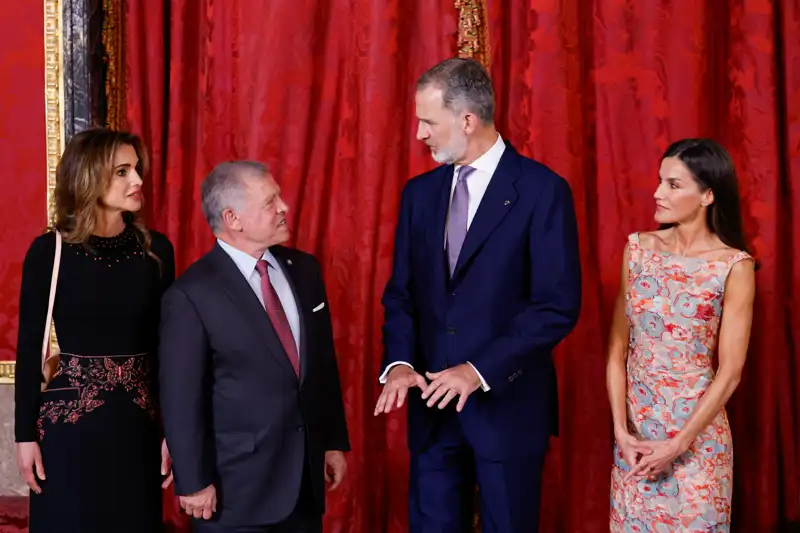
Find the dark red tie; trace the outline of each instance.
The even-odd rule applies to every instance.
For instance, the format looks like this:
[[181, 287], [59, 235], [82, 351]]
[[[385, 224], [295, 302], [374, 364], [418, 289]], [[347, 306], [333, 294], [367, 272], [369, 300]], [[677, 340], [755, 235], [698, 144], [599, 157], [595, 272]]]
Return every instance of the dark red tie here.
[[291, 328], [282, 305], [276, 292], [271, 283], [268, 270], [268, 262], [265, 260], [259, 260], [256, 265], [256, 269], [261, 277], [261, 285], [264, 302], [266, 310], [274, 328], [297, 375], [300, 376], [300, 365], [296, 342], [292, 333]]

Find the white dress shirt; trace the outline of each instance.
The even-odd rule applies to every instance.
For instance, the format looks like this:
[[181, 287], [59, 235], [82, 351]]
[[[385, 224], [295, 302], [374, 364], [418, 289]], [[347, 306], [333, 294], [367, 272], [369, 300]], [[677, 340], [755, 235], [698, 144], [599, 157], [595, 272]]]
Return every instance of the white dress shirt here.
[[[479, 207], [481, 201], [498, 166], [506, 147], [500, 134], [492, 147], [469, 166], [476, 169], [467, 180], [468, 196], [467, 231], [470, 226]], [[379, 383], [384, 384], [390, 370], [395, 366], [402, 364], [414, 368], [408, 362], [400, 362], [390, 363], [379, 378]], [[462, 165], [455, 165], [451, 185], [450, 197], [452, 203], [452, 197], [457, 182], [458, 172]], [[477, 373], [483, 391], [489, 391], [490, 387], [473, 363], [467, 362]], [[445, 227], [445, 249], [447, 240]]]
[[[469, 194], [467, 221], [467, 229], [469, 229], [483, 197], [496, 170], [506, 147], [504, 141], [498, 133], [498, 138], [494, 145], [485, 153], [468, 166], [477, 169], [468, 178], [466, 182]], [[462, 165], [455, 165], [451, 186], [451, 203], [457, 180], [458, 172]]]
[[[268, 262], [270, 281], [275, 289], [289, 323], [297, 347], [298, 355], [300, 352], [300, 317], [298, 307], [290, 284], [280, 264], [268, 249], [261, 257]], [[217, 241], [220, 246], [232, 259], [248, 283], [266, 311], [261, 285], [261, 277], [256, 269], [257, 259], [219, 239]]]

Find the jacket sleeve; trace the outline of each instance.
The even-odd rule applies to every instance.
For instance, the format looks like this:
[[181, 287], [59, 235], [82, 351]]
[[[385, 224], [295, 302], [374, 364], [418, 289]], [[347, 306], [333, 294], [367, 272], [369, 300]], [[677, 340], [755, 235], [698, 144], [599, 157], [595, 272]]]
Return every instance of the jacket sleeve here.
[[206, 417], [207, 400], [204, 386], [209, 359], [211, 354], [203, 324], [194, 305], [186, 294], [173, 285], [165, 294], [162, 300], [161, 323], [159, 341], [159, 378], [161, 406], [165, 435], [172, 459], [177, 495], [188, 495], [199, 491], [213, 483], [214, 475], [213, 455], [210, 443]]
[[501, 392], [516, 371], [520, 369], [526, 358], [550, 353], [572, 330], [577, 322], [581, 306], [581, 272], [576, 218], [571, 190], [567, 182], [560, 177], [552, 181], [552, 186], [542, 191], [530, 222], [529, 235], [530, 292], [528, 304], [509, 325], [504, 334], [490, 342], [472, 362], [494, 392]]

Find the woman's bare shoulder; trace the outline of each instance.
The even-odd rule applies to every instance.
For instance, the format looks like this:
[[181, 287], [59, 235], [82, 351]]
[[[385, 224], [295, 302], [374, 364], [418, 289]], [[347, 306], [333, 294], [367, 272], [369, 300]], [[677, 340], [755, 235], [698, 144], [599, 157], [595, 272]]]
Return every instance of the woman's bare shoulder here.
[[640, 243], [643, 248], [652, 249], [658, 249], [663, 248], [664, 244], [666, 244], [666, 237], [671, 233], [672, 229], [670, 228], [655, 231], [641, 232], [639, 234]]

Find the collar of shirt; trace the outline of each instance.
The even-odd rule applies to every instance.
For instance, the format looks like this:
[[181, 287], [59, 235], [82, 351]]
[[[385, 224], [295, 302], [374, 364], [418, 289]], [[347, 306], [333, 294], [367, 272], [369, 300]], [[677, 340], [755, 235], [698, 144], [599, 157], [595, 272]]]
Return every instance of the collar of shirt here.
[[[469, 165], [479, 171], [486, 173], [491, 177], [494, 173], [506, 148], [505, 144], [499, 133], [495, 143], [490, 149], [477, 159], [473, 163]], [[455, 165], [455, 172], [458, 172], [462, 165]]]
[[[250, 255], [234, 247], [220, 239], [216, 239], [221, 248], [229, 255], [243, 275], [247, 280], [256, 270], [257, 259]], [[271, 267], [278, 268], [277, 260], [271, 252], [268, 250], [262, 255], [262, 259], [267, 261]]]

